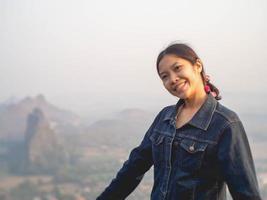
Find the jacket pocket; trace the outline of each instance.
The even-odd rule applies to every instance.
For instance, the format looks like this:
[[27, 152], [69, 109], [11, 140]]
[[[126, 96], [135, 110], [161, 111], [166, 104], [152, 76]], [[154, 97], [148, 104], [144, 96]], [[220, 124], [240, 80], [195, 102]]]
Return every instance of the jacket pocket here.
[[193, 171], [198, 170], [201, 166], [205, 152], [206, 149], [208, 145], [208, 143], [196, 141], [189, 139], [182, 139], [180, 143], [180, 146], [178, 154], [179, 163], [181, 168], [185, 171]]
[[152, 134], [150, 137], [150, 139], [152, 143], [152, 153], [153, 155], [154, 167], [158, 167], [161, 166], [164, 160], [164, 138], [166, 137], [160, 134]]

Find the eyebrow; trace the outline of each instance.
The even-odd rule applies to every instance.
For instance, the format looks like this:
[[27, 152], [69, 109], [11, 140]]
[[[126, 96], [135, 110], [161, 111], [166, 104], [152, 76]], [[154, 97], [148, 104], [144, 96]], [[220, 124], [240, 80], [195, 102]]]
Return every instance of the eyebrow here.
[[[174, 63], [169, 67], [172, 68], [178, 64], [180, 63], [176, 62]], [[166, 72], [164, 71], [159, 73], [160, 76], [164, 73]]]

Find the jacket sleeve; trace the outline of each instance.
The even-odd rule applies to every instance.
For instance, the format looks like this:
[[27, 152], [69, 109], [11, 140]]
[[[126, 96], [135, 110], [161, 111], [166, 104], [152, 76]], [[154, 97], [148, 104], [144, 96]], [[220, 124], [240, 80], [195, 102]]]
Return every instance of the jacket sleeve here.
[[110, 184], [102, 193], [96, 200], [122, 200], [126, 198], [138, 185], [141, 181], [145, 173], [145, 172], [149, 170], [153, 163], [152, 154], [152, 145], [149, 137], [151, 134], [155, 125], [159, 120], [161, 111], [157, 116], [152, 124], [146, 133], [140, 145], [132, 150], [127, 161], [125, 161], [122, 167], [117, 174]]
[[218, 146], [218, 153], [219, 167], [223, 178], [226, 182], [232, 197], [235, 200], [261, 200], [259, 192], [255, 169], [251, 152], [248, 140], [243, 126], [241, 121], [236, 121], [228, 124], [222, 133]]

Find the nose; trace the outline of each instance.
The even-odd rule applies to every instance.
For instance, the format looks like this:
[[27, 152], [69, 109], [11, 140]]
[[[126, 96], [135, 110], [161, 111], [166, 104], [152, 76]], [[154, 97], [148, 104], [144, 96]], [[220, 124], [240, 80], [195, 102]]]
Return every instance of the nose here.
[[170, 77], [171, 83], [172, 85], [177, 83], [177, 82], [179, 79], [179, 77], [175, 74], [171, 74]]

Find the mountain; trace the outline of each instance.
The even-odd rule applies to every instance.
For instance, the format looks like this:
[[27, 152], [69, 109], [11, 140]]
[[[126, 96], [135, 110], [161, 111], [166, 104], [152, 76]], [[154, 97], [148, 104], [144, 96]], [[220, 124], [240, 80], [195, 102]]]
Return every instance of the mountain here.
[[28, 116], [27, 123], [27, 127], [25, 133], [25, 141], [24, 141], [26, 153], [26, 157], [25, 159], [26, 163], [26, 167], [28, 171], [41, 172], [52, 172], [58, 169], [62, 166], [68, 162], [68, 155], [61, 140], [60, 139], [50, 126], [50, 125], [41, 109], [37, 108], [32, 111]]
[[113, 118], [110, 118], [99, 120], [87, 127], [83, 134], [81, 134], [75, 139], [78, 139], [79, 145], [97, 147], [101, 145], [116, 147], [123, 147], [127, 148], [131, 147], [140, 143], [147, 130], [152, 122], [154, 118], [153, 114], [147, 111], [139, 109], [127, 109], [120, 112], [114, 114]]
[[38, 95], [35, 97], [27, 97], [19, 101], [12, 101], [12, 103], [2, 103], [0, 111], [0, 139], [13, 140], [19, 140], [23, 139], [24, 135], [23, 134], [26, 128], [27, 117], [36, 107], [42, 110], [50, 124], [53, 128], [55, 130], [59, 133], [64, 133], [68, 134], [75, 133], [78, 131], [80, 124], [80, 118], [72, 112], [61, 109], [51, 104], [47, 101], [43, 95]]

